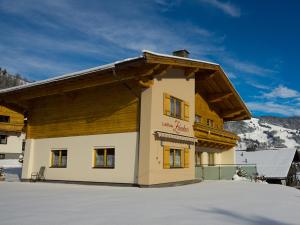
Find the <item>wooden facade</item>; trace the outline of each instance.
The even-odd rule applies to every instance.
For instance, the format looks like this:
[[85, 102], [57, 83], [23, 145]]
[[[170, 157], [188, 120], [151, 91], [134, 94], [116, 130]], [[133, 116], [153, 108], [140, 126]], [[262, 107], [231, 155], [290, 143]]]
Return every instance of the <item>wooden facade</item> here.
[[13, 132], [20, 133], [23, 131], [24, 125], [24, 116], [20, 113], [16, 111], [5, 106], [1, 106], [0, 104], [0, 116], [4, 116], [9, 118], [7, 122], [0, 122], [0, 132]]
[[139, 105], [137, 97], [124, 85], [118, 83], [97, 87], [87, 88], [79, 91], [75, 91], [60, 95], [55, 95], [32, 100], [28, 112], [28, 123], [27, 134], [29, 139], [86, 135], [129, 132], [137, 131], [139, 126], [138, 115]]

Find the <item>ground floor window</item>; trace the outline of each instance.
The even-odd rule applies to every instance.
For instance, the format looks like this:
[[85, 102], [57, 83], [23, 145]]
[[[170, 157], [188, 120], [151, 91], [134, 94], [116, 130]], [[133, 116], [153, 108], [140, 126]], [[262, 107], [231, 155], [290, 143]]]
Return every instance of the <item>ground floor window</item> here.
[[114, 168], [115, 166], [115, 149], [113, 148], [103, 148], [99, 149], [95, 149], [94, 152], [94, 163], [93, 167], [96, 168]]
[[66, 168], [67, 166], [67, 150], [52, 150], [51, 153], [51, 167], [58, 168]]
[[183, 154], [183, 150], [181, 149], [170, 149], [170, 168], [178, 168], [183, 167], [182, 162], [183, 156], [184, 158]]
[[202, 162], [202, 158], [203, 152], [195, 152], [195, 165], [198, 166], [202, 165], [203, 163]]
[[0, 159], [5, 159], [5, 154], [0, 154]]
[[7, 144], [7, 135], [0, 135], [0, 144]]
[[186, 149], [182, 148], [175, 148], [168, 146], [164, 146], [163, 162], [164, 160], [163, 166], [165, 169], [170, 168], [188, 168], [189, 166], [189, 151], [190, 151], [187, 147]]
[[209, 152], [208, 155], [208, 165], [210, 166], [214, 166], [215, 164], [215, 153], [213, 152]]

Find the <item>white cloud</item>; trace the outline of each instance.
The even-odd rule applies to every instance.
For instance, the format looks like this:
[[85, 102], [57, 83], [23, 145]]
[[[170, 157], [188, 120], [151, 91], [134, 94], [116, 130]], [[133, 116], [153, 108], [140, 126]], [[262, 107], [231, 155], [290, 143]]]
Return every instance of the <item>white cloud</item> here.
[[240, 8], [234, 5], [229, 2], [223, 2], [219, 0], [199, 0], [202, 2], [210, 5], [224, 12], [224, 13], [229, 15], [233, 17], [240, 17], [241, 15], [241, 13]]
[[279, 85], [279, 86], [270, 92], [268, 93], [263, 94], [263, 97], [268, 98], [295, 98], [300, 97], [300, 93], [296, 90], [291, 89], [282, 85]]
[[250, 62], [244, 62], [240, 60], [233, 58], [227, 55], [224, 55], [220, 57], [222, 61], [228, 64], [233, 68], [235, 68], [235, 69], [245, 73], [252, 74], [260, 76], [267, 76], [273, 73], [274, 73], [278, 72], [267, 68], [266, 68], [259, 66]]
[[248, 102], [247, 105], [250, 109], [252, 111], [262, 112], [264, 113], [279, 114], [285, 116], [300, 116], [300, 108], [296, 106], [288, 105], [284, 104], [280, 104], [272, 102]]

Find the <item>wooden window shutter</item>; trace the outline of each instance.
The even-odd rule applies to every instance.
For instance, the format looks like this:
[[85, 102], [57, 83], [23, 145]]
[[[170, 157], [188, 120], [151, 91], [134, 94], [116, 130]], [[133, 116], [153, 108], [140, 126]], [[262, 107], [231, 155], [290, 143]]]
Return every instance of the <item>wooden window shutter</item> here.
[[170, 147], [168, 146], [164, 146], [163, 161], [163, 168], [166, 169], [170, 168]]
[[164, 94], [164, 104], [163, 102], [164, 106], [163, 105], [164, 109], [163, 107], [164, 111], [164, 115], [170, 115], [170, 109], [171, 111], [170, 107], [171, 109], [170, 95], [165, 93]]
[[184, 116], [184, 120], [189, 121], [189, 103], [188, 102], [184, 102], [184, 111], [183, 112]]
[[185, 149], [184, 150], [184, 167], [187, 168], [189, 167], [189, 154], [190, 150], [187, 148]]
[[180, 151], [181, 157], [181, 167], [185, 167], [185, 151], [183, 150]]

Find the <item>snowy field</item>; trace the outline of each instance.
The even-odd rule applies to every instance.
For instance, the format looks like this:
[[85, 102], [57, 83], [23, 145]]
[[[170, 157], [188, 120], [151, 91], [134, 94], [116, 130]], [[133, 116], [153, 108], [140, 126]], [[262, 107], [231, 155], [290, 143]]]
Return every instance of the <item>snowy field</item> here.
[[178, 187], [145, 189], [129, 187], [116, 187], [94, 186], [63, 184], [0, 182], [0, 225], [7, 225], [51, 225], [55, 224], [68, 225], [99, 225], [103, 224], [110, 225], [149, 225], [176, 224], [188, 225], [195, 224], [212, 225], [216, 224], [225, 225], [229, 224], [262, 225], [282, 225], [299, 224], [300, 192], [299, 190], [284, 186], [230, 181], [213, 181]]

